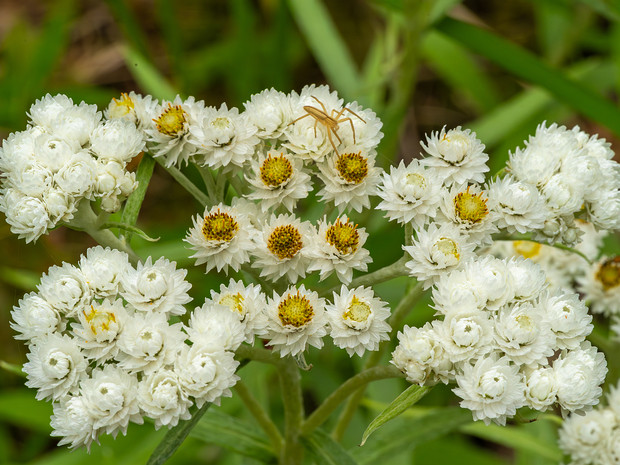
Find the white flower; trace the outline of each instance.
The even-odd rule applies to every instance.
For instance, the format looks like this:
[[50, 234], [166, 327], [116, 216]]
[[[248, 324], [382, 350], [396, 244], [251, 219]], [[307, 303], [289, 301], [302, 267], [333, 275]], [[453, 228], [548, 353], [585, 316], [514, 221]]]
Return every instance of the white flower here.
[[99, 431], [105, 430], [106, 434], [115, 436], [120, 432], [125, 435], [130, 421], [135, 423], [142, 424], [143, 420], [137, 398], [138, 380], [136, 376], [129, 374], [124, 370], [113, 365], [106, 365], [105, 367], [96, 369], [91, 373], [91, 377], [81, 382], [80, 389], [84, 403], [94, 421], [92, 426]]
[[267, 157], [260, 152], [258, 160], [252, 162], [253, 173], [251, 177], [245, 176], [246, 180], [253, 186], [254, 190], [246, 196], [248, 199], [259, 200], [262, 211], [282, 205], [292, 213], [298, 200], [307, 197], [312, 188], [311, 178], [303, 169], [303, 162], [285, 152], [272, 151], [267, 152]]
[[606, 192], [599, 197], [595, 203], [590, 203], [586, 204], [587, 220], [593, 223], [598, 228], [611, 230], [620, 229], [620, 194], [617, 190], [610, 192]]
[[603, 257], [588, 268], [585, 275], [577, 278], [578, 286], [579, 291], [585, 295], [585, 300], [589, 302], [592, 313], [601, 313], [606, 316], [608, 316], [620, 314], [620, 257], [615, 257]]
[[435, 330], [435, 324], [427, 323], [421, 328], [404, 326], [403, 331], [398, 333], [399, 344], [392, 354], [391, 362], [406, 375], [408, 381], [414, 384], [425, 385], [434, 385], [439, 381], [447, 383], [454, 378], [453, 365], [444, 349], [442, 342]]
[[35, 158], [33, 159], [18, 159], [14, 160], [14, 166], [8, 167], [5, 174], [6, 178], [5, 185], [17, 190], [27, 197], [36, 197], [41, 198], [48, 191], [52, 188], [53, 178], [52, 171]]
[[143, 96], [132, 91], [128, 93], [122, 93], [119, 99], [113, 98], [104, 113], [106, 118], [111, 119], [124, 119], [134, 124], [138, 129], [143, 130], [147, 127], [151, 127], [153, 123], [152, 119], [157, 105], [157, 100], [155, 100], [149, 95]]
[[226, 167], [231, 164], [241, 167], [245, 162], [250, 160], [254, 153], [254, 148], [260, 140], [255, 136], [257, 129], [244, 114], [240, 114], [237, 108], [229, 109], [224, 102], [219, 109], [212, 107], [206, 107], [202, 112], [196, 124], [190, 125], [190, 139], [196, 146], [200, 147], [200, 151], [195, 158], [197, 164], [214, 168]]
[[330, 328], [330, 334], [336, 346], [345, 349], [350, 357], [355, 353], [361, 357], [366, 350], [374, 351], [378, 350], [380, 342], [389, 339], [388, 333], [392, 329], [385, 320], [391, 315], [387, 303], [376, 297], [372, 289], [361, 286], [350, 290], [343, 285], [339, 294], [334, 292], [334, 303], [326, 305], [326, 313]]
[[463, 365], [462, 373], [455, 375], [458, 387], [453, 389], [454, 393], [462, 399], [460, 406], [471, 410], [474, 420], [482, 420], [488, 425], [492, 421], [500, 425], [505, 425], [506, 418], [514, 415], [517, 409], [525, 405], [524, 386], [523, 378], [516, 365], [512, 365], [507, 357], [488, 356], [483, 358], [479, 358], [474, 365], [467, 363]]
[[195, 308], [191, 315], [188, 325], [185, 330], [193, 344], [198, 344], [206, 350], [217, 352], [222, 350], [235, 351], [246, 338], [245, 328], [243, 322], [224, 304], [215, 304], [207, 300], [202, 307]]
[[546, 293], [541, 294], [538, 305], [543, 311], [548, 322], [556, 338], [555, 346], [560, 349], [576, 349], [589, 333], [593, 330], [592, 319], [584, 302], [580, 300], [578, 294], [561, 291], [556, 291], [554, 294]]
[[463, 309], [448, 313], [443, 321], [437, 321], [434, 325], [434, 329], [441, 344], [451, 362], [456, 363], [476, 359], [497, 348], [493, 341], [493, 322], [489, 317], [489, 312]]
[[372, 260], [367, 249], [363, 248], [368, 236], [364, 228], [357, 228], [357, 225], [350, 222], [348, 217], [344, 215], [329, 223], [325, 217], [318, 222], [318, 232], [314, 237], [307, 253], [311, 259], [307, 271], [319, 271], [321, 280], [325, 279], [331, 272], [335, 271], [340, 281], [346, 284], [351, 282], [354, 269], [363, 271], [367, 271], [367, 266]]
[[488, 155], [484, 152], [485, 146], [476, 138], [476, 134], [467, 129], [463, 130], [459, 127], [446, 131], [445, 126], [439, 131], [432, 132], [430, 136], [426, 135], [426, 144], [420, 143], [429, 156], [419, 161], [423, 165], [436, 168], [444, 180], [444, 184], [461, 184], [472, 181], [480, 183], [484, 182], [484, 175], [489, 169], [487, 165]]
[[317, 165], [319, 169], [318, 175], [325, 185], [318, 193], [322, 201], [334, 203], [341, 213], [346, 209], [350, 208], [358, 212], [370, 207], [369, 196], [378, 194], [378, 184], [380, 180], [381, 169], [375, 166], [376, 152], [363, 149], [357, 146], [350, 146], [345, 148], [338, 154], [329, 155], [322, 162]]
[[18, 235], [18, 238], [25, 239], [27, 243], [35, 241], [49, 229], [54, 226], [49, 216], [44, 203], [40, 200], [36, 198], [24, 196], [21, 194], [9, 197], [6, 194], [0, 198], [0, 211], [5, 214], [7, 223], [11, 226], [11, 232]]
[[90, 141], [91, 145], [90, 149], [99, 159], [115, 161], [120, 163], [125, 164], [145, 149], [145, 142], [143, 133], [137, 129], [134, 123], [123, 118], [116, 118], [104, 122], [96, 128], [91, 136]]
[[184, 305], [192, 300], [187, 293], [192, 285], [184, 279], [188, 271], [184, 269], [176, 269], [176, 262], [172, 262], [162, 257], [152, 264], [152, 260], [149, 256], [144, 263], [138, 263], [136, 269], [129, 267], [121, 277], [122, 295], [136, 310], [148, 313], [163, 313], [169, 315], [182, 315], [186, 311]]
[[107, 161], [103, 160], [96, 163], [96, 176], [94, 184], [94, 192], [96, 197], [103, 197], [102, 202], [107, 198], [117, 196], [127, 197], [137, 188], [138, 184], [135, 177], [135, 173], [126, 171], [122, 164], [116, 161]]
[[325, 314], [325, 299], [319, 298], [316, 292], [307, 290], [302, 284], [299, 288], [291, 286], [280, 296], [274, 292], [273, 298], [268, 298], [267, 315], [269, 319], [268, 336], [271, 340], [267, 343], [280, 353], [282, 357], [290, 354], [294, 356], [306, 350], [309, 344], [320, 349], [323, 345], [322, 337], [326, 335], [327, 318]]
[[75, 197], [68, 194], [58, 188], [51, 188], [43, 194], [42, 199], [50, 221], [55, 225], [60, 222], [68, 222], [72, 219], [77, 210], [78, 204]]
[[257, 94], [253, 94], [248, 101], [244, 103], [245, 110], [244, 114], [250, 123], [257, 128], [257, 136], [261, 139], [275, 139], [281, 136], [286, 127], [293, 119], [293, 111], [291, 105], [291, 100], [289, 96], [272, 88], [264, 90]]
[[506, 229], [508, 233], [527, 233], [543, 227], [545, 222], [551, 215], [541, 195], [533, 185], [517, 180], [508, 175], [501, 179], [497, 179], [490, 183], [487, 191], [489, 200], [487, 204], [490, 210], [497, 213], [496, 219], [499, 229]]
[[53, 404], [53, 414], [51, 418], [51, 426], [53, 430], [50, 435], [53, 437], [62, 437], [58, 443], [59, 447], [68, 443], [71, 449], [81, 446], [85, 446], [89, 451], [91, 443], [97, 440], [98, 431], [94, 429], [94, 419], [90, 412], [90, 409], [82, 396], [68, 396]]
[[451, 311], [458, 310], [464, 308], [484, 310], [487, 302], [487, 296], [485, 287], [481, 286], [479, 282], [472, 280], [465, 270], [455, 270], [451, 272], [443, 275], [437, 282], [432, 291], [432, 295], [434, 306], [438, 313], [445, 314]]
[[234, 353], [222, 350], [214, 351], [200, 344], [195, 344], [190, 347], [185, 344], [175, 362], [175, 370], [183, 390], [189, 395], [194, 397], [197, 407], [201, 408], [205, 402], [211, 402], [219, 405], [221, 397], [228, 397], [232, 395], [230, 388], [235, 385], [239, 378], [234, 372], [240, 363], [234, 359]]
[[100, 246], [88, 248], [85, 255], [80, 255], [79, 266], [85, 279], [95, 296], [100, 297], [111, 297], [118, 294], [121, 277], [130, 267], [127, 254], [118, 250]]
[[97, 168], [95, 160], [84, 150], [73, 155], [67, 162], [54, 176], [54, 182], [58, 188], [67, 194], [77, 198], [82, 197], [90, 197], [94, 187], [97, 174]]
[[48, 129], [52, 127], [53, 123], [60, 113], [71, 108], [74, 105], [72, 99], [63, 94], [58, 94], [54, 96], [48, 93], [43, 97], [35, 101], [31, 106], [27, 114], [34, 125], [43, 127]]
[[101, 304], [94, 302], [77, 313], [78, 323], [72, 325], [72, 332], [77, 337], [76, 342], [82, 347], [89, 358], [101, 363], [115, 357], [119, 349], [117, 343], [129, 317], [121, 299], [111, 301], [106, 298]]
[[169, 326], [165, 313], [137, 313], [128, 319], [117, 343], [120, 350], [116, 357], [119, 362], [119, 366], [131, 373], [142, 371], [146, 374], [155, 372], [165, 366], [173, 363], [186, 337], [182, 331], [182, 323], [177, 323]]
[[570, 455], [574, 463], [615, 463], [603, 461], [603, 453], [607, 443], [612, 435], [612, 431], [617, 423], [609, 410], [592, 410], [582, 415], [574, 414], [565, 419], [559, 431], [559, 445], [563, 452]]
[[578, 349], [563, 352], [552, 364], [558, 381], [558, 401], [564, 413], [569, 412], [581, 412], [589, 410], [592, 406], [597, 404], [602, 393], [601, 385], [608, 371], [604, 355], [591, 345], [589, 341], [583, 341]]
[[556, 378], [555, 371], [549, 367], [541, 367], [531, 370], [526, 370], [525, 375], [525, 394], [527, 405], [531, 408], [541, 411], [547, 410], [550, 406], [556, 402], [558, 386]]
[[36, 395], [37, 400], [47, 399], [58, 400], [70, 393], [75, 392], [81, 377], [85, 376], [88, 365], [78, 346], [70, 337], [54, 333], [38, 340], [30, 346], [31, 351], [27, 354], [28, 362], [24, 364], [23, 369], [28, 379], [26, 383], [27, 387], [39, 389]]
[[203, 217], [199, 215], [193, 219], [193, 225], [185, 239], [196, 253], [189, 258], [196, 258], [196, 265], [206, 264], [206, 273], [214, 268], [228, 272], [228, 266], [237, 272], [241, 265], [249, 261], [249, 252], [254, 248], [251, 238], [254, 232], [249, 217], [237, 208], [220, 204], [211, 208], [206, 207]]
[[138, 386], [138, 399], [141, 410], [149, 417], [154, 420], [156, 430], [165, 425], [169, 427], [176, 426], [180, 420], [187, 420], [191, 418], [189, 410], [192, 404], [184, 390], [176, 372], [168, 369], [163, 369], [153, 372], [141, 380]]
[[285, 276], [289, 281], [294, 282], [299, 278], [305, 278], [308, 261], [307, 255], [310, 244], [315, 235], [314, 227], [307, 221], [301, 221], [293, 215], [282, 214], [278, 216], [272, 215], [269, 221], [265, 222], [261, 232], [254, 237], [255, 245], [252, 254], [256, 257], [251, 266], [260, 270], [260, 276], [274, 281]]
[[[523, 293], [521, 281], [517, 281], [517, 287], [515, 284], [513, 275], [517, 275], [516, 270], [511, 273], [511, 269], [515, 267], [507, 260], [501, 260], [488, 255], [483, 257], [477, 257], [469, 261], [464, 264], [464, 270], [468, 280], [472, 282], [478, 292], [484, 295], [486, 299], [486, 309], [495, 310], [503, 306], [513, 299], [517, 291]], [[538, 276], [535, 272], [533, 276]]]
[[607, 402], [609, 409], [613, 412], [615, 416], [616, 422], [620, 422], [620, 389], [618, 383], [614, 386], [609, 386], [609, 391], [607, 395]]
[[11, 328], [18, 333], [15, 338], [29, 341], [35, 338], [44, 337], [56, 332], [60, 333], [65, 329], [66, 323], [60, 315], [58, 311], [36, 293], [32, 292], [25, 295], [19, 300], [18, 305], [13, 307], [11, 314], [13, 320], [10, 324]]
[[243, 324], [245, 337], [245, 342], [252, 344], [256, 335], [263, 336], [266, 332], [267, 321], [265, 313], [266, 303], [266, 297], [261, 291], [261, 287], [251, 284], [245, 286], [242, 281], [236, 281], [232, 278], [228, 285], [221, 284], [219, 293], [211, 289], [211, 301], [215, 304], [226, 306]]
[[425, 289], [437, 282], [442, 275], [460, 267], [461, 263], [469, 258], [475, 246], [466, 239], [455, 226], [448, 224], [438, 227], [435, 223], [431, 223], [428, 227], [417, 231], [417, 239], [414, 239], [411, 246], [402, 246], [412, 259], [406, 263], [409, 273], [423, 283]]
[[513, 287], [513, 291], [515, 299], [525, 300], [534, 299], [545, 289], [547, 285], [545, 273], [540, 266], [530, 260], [520, 256], [512, 258], [506, 262], [508, 273], [510, 274]]
[[37, 287], [42, 297], [54, 308], [66, 317], [73, 317], [84, 309], [90, 304], [92, 297], [92, 292], [82, 272], [76, 267], [67, 263], [63, 263], [62, 266], [53, 266], [49, 268], [47, 274], [43, 274], [40, 283]]
[[376, 207], [386, 212], [386, 217], [391, 221], [395, 220], [400, 224], [413, 222], [414, 226], [419, 229], [424, 227], [428, 220], [435, 217], [440, 198], [440, 194], [442, 187], [442, 179], [434, 168], [428, 168], [420, 164], [419, 160], [414, 159], [406, 167], [402, 159], [398, 167], [390, 166], [390, 174], [382, 173], [382, 183], [379, 187], [378, 195], [383, 199]]

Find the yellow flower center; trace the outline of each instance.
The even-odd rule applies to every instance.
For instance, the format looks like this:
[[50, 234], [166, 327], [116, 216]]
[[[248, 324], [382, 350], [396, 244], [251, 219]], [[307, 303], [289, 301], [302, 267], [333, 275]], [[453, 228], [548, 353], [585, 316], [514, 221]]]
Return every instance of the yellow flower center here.
[[285, 326], [292, 326], [298, 328], [304, 326], [313, 319], [314, 311], [309, 300], [304, 296], [300, 295], [299, 291], [294, 295], [290, 295], [280, 302], [278, 306], [278, 316], [281, 322]]
[[475, 224], [481, 222], [489, 213], [488, 208], [486, 204], [488, 199], [483, 199], [482, 197], [483, 193], [475, 194], [469, 193], [470, 186], [468, 186], [466, 191], [457, 194], [454, 199], [455, 212], [458, 218], [463, 221], [468, 223]]
[[93, 334], [97, 335], [99, 331], [104, 333], [110, 330], [110, 324], [116, 323], [116, 317], [114, 313], [103, 308], [95, 309], [93, 305], [91, 305], [91, 311], [87, 313], [83, 310], [83, 314]]
[[158, 118], [154, 119], [157, 128], [160, 133], [173, 137], [181, 135], [185, 132], [187, 121], [187, 113], [182, 109], [180, 105], [173, 105], [169, 103], [168, 106], [161, 114]]
[[620, 256], [613, 257], [615, 258], [608, 259], [601, 263], [595, 277], [601, 284], [604, 290], [607, 291], [620, 285]]
[[282, 154], [280, 156], [274, 157], [270, 155], [265, 159], [260, 167], [260, 177], [264, 184], [271, 187], [278, 187], [290, 179], [293, 173], [293, 167], [289, 160]]
[[338, 156], [335, 165], [337, 170], [341, 177], [349, 183], [358, 184], [362, 182], [366, 177], [368, 173], [368, 163], [366, 158], [362, 156], [361, 151], [357, 153], [345, 153]]
[[406, 181], [408, 185], [414, 186], [421, 189], [425, 189], [426, 187], [426, 180], [424, 176], [418, 173], [408, 173], [406, 176]]
[[532, 258], [536, 256], [540, 253], [542, 245], [539, 243], [531, 241], [524, 241], [520, 240], [518, 241], [513, 241], [513, 248], [515, 252], [521, 255], [525, 258]]
[[218, 303], [221, 305], [224, 305], [230, 308], [231, 311], [236, 311], [241, 314], [243, 314], [243, 306], [244, 298], [240, 293], [234, 294], [225, 294], [221, 296]]
[[366, 321], [371, 314], [371, 310], [370, 306], [366, 303], [360, 300], [354, 295], [351, 302], [347, 308], [347, 311], [343, 315], [344, 320], [351, 320], [355, 322], [362, 323]]
[[134, 111], [134, 103], [127, 93], [122, 93], [120, 99], [113, 98], [114, 105], [110, 109], [110, 117], [115, 118], [124, 116]]
[[531, 318], [527, 315], [523, 314], [519, 315], [515, 318], [515, 319], [520, 328], [526, 330], [526, 331], [530, 331], [534, 330], [534, 323]]
[[297, 228], [292, 225], [277, 226], [268, 238], [267, 244], [268, 250], [281, 260], [293, 258], [301, 249], [303, 245], [301, 234]]
[[218, 129], [226, 129], [230, 126], [230, 122], [229, 118], [225, 117], [219, 117], [212, 120], [211, 123], [212, 126]]
[[458, 244], [454, 240], [445, 237], [441, 237], [433, 246], [433, 247], [445, 256], [453, 256], [457, 260], [459, 260], [460, 256]]
[[327, 242], [338, 250], [342, 255], [353, 253], [357, 250], [359, 243], [359, 234], [356, 228], [357, 226], [350, 222], [342, 223], [339, 218], [335, 223], [328, 228], [326, 232], [326, 238]]
[[208, 241], [230, 242], [235, 236], [239, 229], [239, 226], [233, 217], [226, 213], [221, 212], [219, 209], [217, 211], [206, 216], [205, 216], [202, 228], [203, 235]]

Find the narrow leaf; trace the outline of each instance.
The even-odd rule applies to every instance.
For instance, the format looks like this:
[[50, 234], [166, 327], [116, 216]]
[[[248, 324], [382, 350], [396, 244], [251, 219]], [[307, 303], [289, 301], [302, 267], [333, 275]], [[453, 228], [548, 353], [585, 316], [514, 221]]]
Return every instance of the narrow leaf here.
[[[136, 181], [138, 182], [138, 186], [134, 192], [129, 196], [125, 204], [121, 218], [121, 223], [129, 225], [135, 225], [152, 175], [154, 167], [156, 163], [153, 157], [145, 153], [142, 157], [136, 173]], [[127, 234], [125, 239], [129, 242], [132, 234]]]
[[123, 48], [123, 53], [127, 67], [142, 89], [146, 92], [159, 99], [173, 100], [177, 94], [175, 90], [161, 73], [141, 54], [135, 49], [129, 46]]
[[210, 411], [196, 426], [191, 432], [191, 436], [208, 443], [214, 444], [242, 455], [255, 458], [264, 462], [269, 462], [275, 459], [274, 453], [265, 435], [251, 424], [219, 411]]
[[364, 432], [360, 446], [363, 446], [370, 435], [377, 429], [389, 421], [397, 417], [421, 399], [430, 389], [429, 387], [423, 387], [416, 385], [411, 385], [391, 403], [371, 422]]
[[322, 430], [317, 429], [308, 437], [303, 437], [302, 441], [304, 445], [312, 454], [315, 460], [318, 465], [357, 465], [357, 463], [349, 453], [339, 444], [332, 439], [331, 436]]
[[138, 235], [144, 239], [150, 242], [157, 242], [161, 238], [153, 238], [149, 236], [143, 231], [139, 228], [133, 225], [116, 222], [108, 222], [103, 224], [100, 229], [106, 229], [115, 228], [127, 231], [134, 233]]
[[6, 422], [46, 434], [50, 434], [51, 428], [49, 424], [52, 411], [51, 403], [43, 401], [37, 401], [35, 398], [35, 392], [27, 389], [17, 389], [13, 390], [6, 390], [0, 394], [0, 420]]
[[211, 405], [211, 403], [205, 403], [202, 407], [193, 414], [191, 420], [181, 421], [174, 427], [169, 430], [153, 452], [146, 465], [160, 465], [167, 461], [177, 450]]
[[27, 376], [25, 372], [23, 370], [21, 365], [12, 364], [3, 360], [0, 360], [0, 367], [1, 369], [13, 374], [22, 378], [26, 378]]
[[0, 267], [0, 280], [12, 285], [17, 288], [27, 291], [34, 291], [40, 280], [40, 274], [27, 270], [8, 267]]

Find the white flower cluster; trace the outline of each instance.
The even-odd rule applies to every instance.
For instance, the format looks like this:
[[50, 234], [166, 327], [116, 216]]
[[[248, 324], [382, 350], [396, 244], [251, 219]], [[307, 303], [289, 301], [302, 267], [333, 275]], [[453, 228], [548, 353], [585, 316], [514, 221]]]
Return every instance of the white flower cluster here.
[[31, 106], [29, 113], [29, 125], [25, 131], [13, 133], [4, 141], [0, 150], [0, 169], [2, 180], [0, 191], [0, 210], [4, 213], [13, 233], [30, 243], [60, 223], [69, 222], [73, 217], [82, 198], [89, 201], [100, 199], [101, 210], [115, 213], [120, 207], [121, 203], [137, 186], [134, 173], [126, 171], [126, 164], [145, 148], [144, 135], [134, 125], [121, 120], [103, 119], [96, 106], [83, 103], [77, 105], [69, 98], [63, 95], [52, 96], [48, 94]]
[[[38, 389], [36, 397], [53, 401], [52, 435], [61, 437], [60, 444], [89, 447], [102, 434], [126, 433], [129, 422], [142, 424], [144, 416], [153, 419], [156, 428], [176, 425], [180, 419], [190, 419], [189, 409], [194, 403], [199, 407], [206, 402], [218, 403], [221, 396], [231, 396], [230, 389], [237, 381], [234, 351], [245, 338], [244, 333], [251, 324], [237, 318], [237, 314], [254, 315], [257, 309], [248, 301], [233, 313], [228, 309], [229, 297], [220, 293], [217, 302], [209, 302], [194, 311], [189, 326], [168, 322], [171, 316], [185, 314], [185, 305], [191, 300], [187, 292], [191, 286], [185, 279], [187, 271], [176, 268], [176, 263], [161, 258], [153, 263], [151, 259], [132, 268], [125, 253], [99, 246], [90, 249], [81, 258], [78, 266], [67, 264], [52, 267], [43, 276], [36, 292], [25, 295], [12, 312], [12, 327], [29, 345], [28, 361], [24, 366], [29, 387]], [[237, 285], [230, 291], [240, 295], [257, 295], [252, 287], [245, 289]], [[247, 322], [254, 320], [248, 315]]]
[[523, 258], [499, 259], [488, 255], [467, 261], [462, 268], [441, 276], [433, 290], [434, 307], [443, 318], [426, 324], [422, 328], [408, 327], [398, 334], [399, 344], [393, 354], [392, 363], [404, 372], [411, 383], [422, 384], [456, 381], [458, 386], [453, 390], [462, 400], [460, 405], [471, 410], [475, 419], [502, 424], [520, 408], [524, 406], [543, 411], [558, 403], [564, 413], [586, 411], [598, 402], [607, 369], [605, 357], [584, 338], [592, 331], [591, 317], [585, 305], [576, 294], [561, 290], [552, 292], [547, 289], [545, 274], [537, 264]]
[[589, 411], [582, 415], [574, 414], [566, 418], [559, 431], [559, 444], [564, 453], [570, 455], [574, 465], [602, 465], [615, 464], [620, 461], [620, 387], [612, 387], [607, 396], [608, 406]]

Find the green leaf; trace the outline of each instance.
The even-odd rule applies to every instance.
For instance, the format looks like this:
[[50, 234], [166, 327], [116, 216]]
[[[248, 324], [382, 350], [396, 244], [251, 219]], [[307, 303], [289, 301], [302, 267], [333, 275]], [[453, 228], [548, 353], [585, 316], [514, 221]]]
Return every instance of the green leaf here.
[[51, 432], [51, 428], [49, 424], [52, 411], [51, 403], [44, 401], [37, 401], [35, 398], [35, 391], [26, 389], [16, 389], [14, 390], [6, 390], [0, 394], [0, 420], [16, 425], [43, 433], [47, 435]]
[[361, 87], [361, 79], [356, 65], [346, 45], [321, 0], [289, 0], [288, 3], [292, 14], [303, 34], [314, 56], [330, 83], [348, 100], [354, 100], [360, 97], [356, 93]]
[[212, 404], [206, 402], [202, 407], [193, 414], [190, 420], [181, 421], [167, 432], [163, 439], [154, 450], [146, 465], [160, 465], [167, 461], [173, 455], [200, 420], [204, 414]]
[[23, 371], [23, 369], [21, 365], [12, 364], [7, 362], [3, 360], [0, 360], [0, 369], [1, 369], [13, 374], [22, 378], [26, 378], [27, 374]]
[[429, 410], [415, 418], [402, 417], [390, 423], [375, 433], [372, 439], [363, 447], [359, 447], [350, 451], [353, 458], [357, 460], [360, 465], [375, 464], [385, 458], [406, 450], [410, 450], [418, 444], [437, 438], [450, 432], [464, 424], [472, 421], [471, 411], [458, 408], [439, 408]]
[[363, 446], [370, 435], [377, 429], [389, 421], [395, 418], [404, 412], [421, 399], [431, 388], [415, 385], [411, 385], [391, 403], [371, 422], [364, 432], [360, 446]]
[[137, 234], [137, 235], [150, 242], [157, 242], [161, 238], [153, 238], [148, 235], [144, 231], [137, 227], [132, 225], [118, 222], [107, 222], [102, 225], [100, 229], [108, 229], [115, 228]]
[[349, 453], [339, 444], [332, 439], [330, 435], [320, 429], [316, 429], [309, 437], [302, 437], [302, 441], [304, 445], [312, 454], [315, 460], [318, 465], [357, 465], [357, 463]]
[[562, 460], [562, 454], [556, 443], [542, 440], [526, 431], [524, 427], [520, 426], [499, 426], [494, 424], [486, 425], [481, 422], [476, 422], [461, 427], [458, 431], [519, 450], [527, 451], [539, 456], [558, 462]]
[[251, 424], [224, 413], [218, 410], [209, 412], [195, 427], [191, 432], [191, 436], [208, 443], [214, 444], [242, 455], [255, 458], [264, 462], [272, 462], [275, 458], [274, 453], [265, 435]]
[[141, 55], [148, 55], [148, 49], [146, 45], [148, 41], [133, 13], [130, 8], [130, 4], [124, 0], [106, 0], [106, 2], [112, 11], [118, 24], [122, 30], [126, 38], [133, 49], [137, 50]]
[[[125, 204], [121, 218], [121, 223], [128, 225], [135, 225], [153, 172], [154, 167], [156, 163], [152, 156], [146, 153], [144, 153], [137, 170], [136, 175], [136, 181], [138, 182], [138, 186], [134, 192], [129, 196]], [[126, 239], [129, 243], [131, 236], [131, 234], [126, 235]]]
[[0, 280], [12, 285], [17, 288], [27, 291], [34, 291], [40, 280], [40, 274], [27, 270], [8, 267], [0, 267]]
[[620, 111], [616, 106], [588, 88], [566, 78], [563, 73], [550, 67], [528, 51], [492, 33], [474, 26], [449, 18], [445, 18], [436, 24], [435, 28], [451, 37], [467, 47], [499, 65], [511, 73], [516, 77], [541, 86], [546, 89], [559, 100], [569, 105], [589, 118], [606, 126], [617, 135], [620, 135]]
[[140, 86], [145, 92], [154, 96], [155, 98], [167, 100], [173, 100], [178, 93], [170, 84], [164, 76], [141, 54], [134, 48], [126, 45], [123, 49], [123, 54], [127, 67], [132, 75]]

